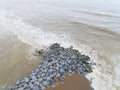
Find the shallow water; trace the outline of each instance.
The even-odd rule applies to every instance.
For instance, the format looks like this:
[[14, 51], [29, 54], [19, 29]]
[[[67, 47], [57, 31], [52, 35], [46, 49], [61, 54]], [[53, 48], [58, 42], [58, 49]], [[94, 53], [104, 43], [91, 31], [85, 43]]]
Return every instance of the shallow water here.
[[91, 86], [96, 90], [120, 90], [120, 63], [119, 65], [120, 59], [120, 21], [120, 2], [116, 0], [116, 1], [109, 0], [103, 1], [104, 0], [98, 1], [99, 0], [90, 1], [86, 0], [64, 1], [60, 1], [52, 0], [51, 2], [46, 0], [45, 1], [33, 0], [35, 1], [29, 0], [10, 0], [12, 1], [4, 0], [6, 1], [1, 0], [0, 3], [0, 80], [1, 88], [8, 85], [12, 84], [20, 78], [22, 78], [30, 73], [42, 60], [38, 57], [34, 57], [34, 51], [36, 47], [40, 49], [51, 44], [56, 42], [61, 43], [63, 47], [68, 47], [72, 45], [81, 52], [86, 54], [90, 56], [92, 60], [96, 62], [98, 66], [94, 70], [94, 72], [86, 76], [89, 80], [92, 79], [92, 83]]
[[[85, 77], [81, 75], [82, 76], [78, 75], [74, 74], [76, 75], [66, 76], [64, 84], [59, 82], [57, 84], [55, 90], [93, 90], [90, 86], [89, 82]], [[50, 87], [45, 90], [53, 90], [52, 87]]]
[[30, 51], [32, 52], [31, 46], [21, 42], [20, 40], [16, 39], [16, 36], [12, 33], [7, 30], [1, 30], [0, 41], [0, 90], [6, 90], [8, 89], [4, 87], [8, 86], [6, 87], [11, 87], [16, 81], [24, 77], [24, 76], [29, 74], [42, 60], [42, 58], [40, 57], [33, 57], [34, 53], [29, 53]]

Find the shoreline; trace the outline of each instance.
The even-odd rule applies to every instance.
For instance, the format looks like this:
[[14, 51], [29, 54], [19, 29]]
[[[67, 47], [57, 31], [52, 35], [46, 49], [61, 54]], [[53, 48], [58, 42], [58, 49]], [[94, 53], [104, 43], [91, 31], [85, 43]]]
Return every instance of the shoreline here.
[[59, 45], [60, 44], [55, 43], [50, 46], [50, 47], [45, 50], [41, 49], [43, 50], [36, 51], [36, 53], [38, 56], [42, 56], [44, 61], [34, 70], [32, 72], [28, 77], [24, 77], [24, 79], [22, 80], [17, 81], [16, 85], [13, 87], [9, 89], [12, 90], [44, 90], [49, 87], [51, 86], [53, 90], [54, 89], [55, 89], [58, 81], [62, 83], [64, 83], [65, 79], [66, 76], [70, 75], [74, 75], [76, 74], [81, 75], [85, 75], [92, 72], [92, 66], [96, 63], [94, 63], [90, 60], [89, 56], [83, 55], [77, 50], [72, 48], [72, 46], [69, 48], [64, 48]]

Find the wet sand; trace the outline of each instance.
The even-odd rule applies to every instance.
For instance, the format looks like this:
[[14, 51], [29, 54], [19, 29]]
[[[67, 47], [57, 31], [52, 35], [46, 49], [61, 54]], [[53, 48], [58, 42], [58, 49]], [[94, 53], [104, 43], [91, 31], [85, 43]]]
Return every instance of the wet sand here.
[[0, 41], [0, 46], [1, 44], [0, 51], [0, 90], [7, 90], [7, 86], [8, 87], [12, 85], [18, 81], [19, 79], [23, 79], [23, 78], [31, 73], [33, 69], [37, 67], [40, 62], [42, 61], [41, 57], [34, 56], [34, 52], [36, 51], [31, 52], [32, 48], [31, 46], [24, 43], [17, 39], [12, 33], [8, 32], [9, 34], [5, 35], [5, 34], [4, 32], [3, 36], [4, 34], [3, 40], [1, 36]]
[[[64, 84], [63, 84], [59, 82], [58, 83], [56, 88], [54, 89], [57, 90], [94, 90], [90, 87], [90, 83], [84, 76], [75, 74], [76, 75], [66, 76]], [[45, 90], [53, 90], [52, 87], [50, 87]]]

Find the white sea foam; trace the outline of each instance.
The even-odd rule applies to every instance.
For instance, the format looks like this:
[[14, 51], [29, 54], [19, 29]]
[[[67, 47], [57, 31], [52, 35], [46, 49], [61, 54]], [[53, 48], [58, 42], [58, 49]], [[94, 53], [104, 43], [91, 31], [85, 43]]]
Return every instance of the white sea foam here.
[[3, 24], [7, 29], [11, 31], [15, 34], [16, 34], [17, 38], [30, 45], [34, 47], [39, 48], [42, 46], [48, 46], [53, 43], [57, 42], [63, 44], [65, 46], [70, 46], [70, 43], [69, 42], [65, 40], [68, 36], [69, 35], [62, 34], [61, 37], [56, 35], [56, 34], [50, 32], [46, 32], [42, 30], [39, 28], [34, 27], [26, 24], [22, 22], [22, 21], [19, 17], [15, 17], [14, 14], [8, 11], [4, 12], [3, 12], [1, 16], [1, 19]]
[[26, 43], [34, 47], [35, 48], [41, 48], [43, 46], [47, 46], [53, 43], [55, 43], [57, 42], [62, 44], [62, 46], [69, 47], [67, 46], [73, 45], [74, 47], [75, 48], [86, 54], [90, 56], [91, 59], [97, 63], [97, 65], [92, 73], [86, 76], [90, 81], [92, 78], [92, 82], [91, 86], [96, 90], [120, 90], [120, 69], [119, 58], [120, 58], [119, 55], [115, 56], [108, 56], [110, 57], [108, 61], [104, 61], [106, 60], [104, 59], [99, 58], [99, 52], [94, 51], [90, 46], [81, 44], [82, 43], [77, 43], [73, 40], [66, 34], [62, 35], [58, 35], [51, 32], [46, 32], [40, 29], [41, 28], [34, 27], [30, 25], [24, 23], [21, 19], [17, 17], [12, 13], [9, 11], [5, 11], [1, 14], [0, 18], [1, 17], [2, 24], [9, 30], [15, 34], [16, 34], [17, 38]]

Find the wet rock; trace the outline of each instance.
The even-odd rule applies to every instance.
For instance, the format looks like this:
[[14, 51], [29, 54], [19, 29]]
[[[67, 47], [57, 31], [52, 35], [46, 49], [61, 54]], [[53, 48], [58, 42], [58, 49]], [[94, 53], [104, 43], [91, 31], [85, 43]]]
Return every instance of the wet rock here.
[[64, 73], [66, 71], [62, 68], [60, 68], [60, 73]]
[[26, 77], [24, 78], [25, 82], [28, 82], [30, 80], [28, 79], [30, 78]]
[[43, 85], [46, 86], [47, 86], [47, 81], [43, 81]]
[[63, 84], [64, 82], [64, 78], [63, 77], [59, 77], [59, 79]]
[[53, 90], [55, 89], [56, 85], [54, 79], [52, 82], [51, 80], [51, 85]]
[[41, 88], [41, 90], [44, 90], [45, 88], [46, 87], [42, 85]]
[[26, 90], [30, 90], [30, 88], [26, 88], [28, 89], [23, 89]]
[[36, 54], [37, 52], [38, 56], [42, 56], [44, 60], [36, 69], [32, 71], [32, 72], [29, 76], [24, 78], [23, 80], [19, 80], [16, 84], [16, 87], [12, 89], [15, 90], [16, 90], [17, 87], [17, 90], [43, 90], [47, 87], [51, 85], [54, 90], [56, 86], [56, 79], [57, 77], [60, 82], [64, 83], [64, 77], [67, 75], [71, 75], [75, 73], [85, 75], [92, 72], [92, 66], [96, 64], [90, 60], [89, 56], [83, 55], [77, 50], [72, 48], [72, 46], [69, 48], [64, 48], [59, 45], [61, 44], [55, 43], [48, 48], [44, 50], [36, 50]]
[[34, 86], [33, 85], [32, 90], [40, 90], [38, 86]]
[[16, 89], [18, 90], [24, 90], [24, 88], [22, 87], [20, 88]]

